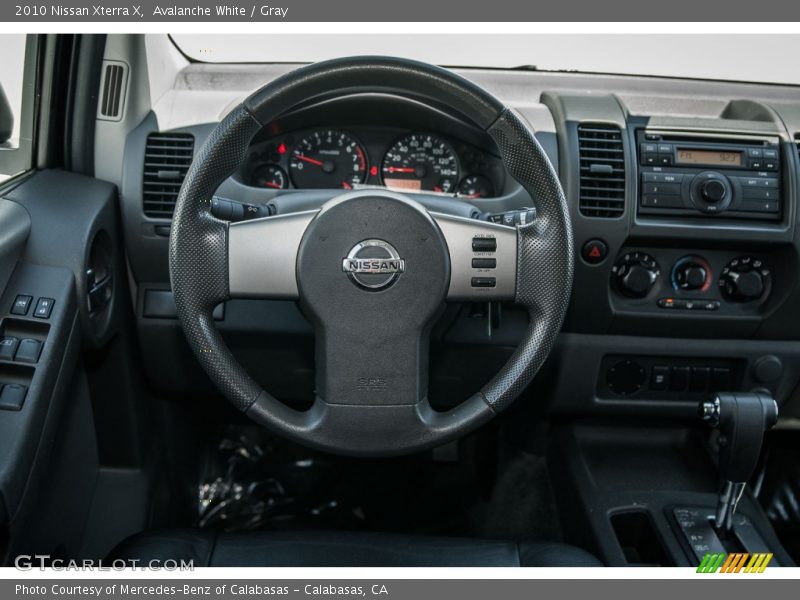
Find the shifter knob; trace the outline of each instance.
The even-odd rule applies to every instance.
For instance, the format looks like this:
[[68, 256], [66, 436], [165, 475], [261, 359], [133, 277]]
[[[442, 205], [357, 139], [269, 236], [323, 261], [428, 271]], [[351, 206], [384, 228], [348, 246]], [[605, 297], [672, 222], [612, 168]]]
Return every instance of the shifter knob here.
[[715, 526], [723, 532], [729, 532], [732, 527], [732, 519], [745, 485], [755, 470], [761, 451], [764, 433], [776, 424], [778, 417], [778, 407], [776, 402], [771, 396], [761, 393], [719, 393], [714, 396], [711, 401], [702, 403], [700, 409], [702, 418], [719, 430], [719, 471], [724, 484], [718, 503]]

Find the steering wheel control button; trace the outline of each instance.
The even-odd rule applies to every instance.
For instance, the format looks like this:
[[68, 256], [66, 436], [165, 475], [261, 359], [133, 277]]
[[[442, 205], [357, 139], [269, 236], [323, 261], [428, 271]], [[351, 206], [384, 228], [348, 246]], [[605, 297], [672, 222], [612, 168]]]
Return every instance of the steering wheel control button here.
[[639, 363], [629, 360], [625, 360], [617, 363], [610, 368], [606, 374], [606, 384], [611, 391], [622, 396], [629, 396], [639, 391], [646, 381], [646, 370]]
[[342, 270], [358, 285], [366, 289], [375, 291], [383, 289], [395, 282], [400, 274], [405, 271], [405, 262], [400, 256], [395, 248], [387, 242], [379, 239], [369, 239], [358, 243], [350, 251], [342, 263]]
[[42, 347], [42, 342], [34, 339], [23, 339], [20, 342], [15, 355], [15, 361], [20, 362], [33, 364], [38, 362]]
[[9, 383], [2, 386], [2, 392], [0, 392], [0, 410], [20, 411], [22, 409], [27, 391], [27, 387], [23, 385], [14, 383]]
[[25, 316], [28, 314], [33, 298], [32, 296], [28, 295], [18, 295], [15, 300], [11, 309], [11, 314], [21, 316]]
[[19, 345], [19, 339], [15, 337], [7, 336], [0, 339], [0, 360], [5, 360], [12, 361]]
[[599, 239], [593, 239], [588, 241], [583, 245], [581, 253], [582, 258], [587, 264], [594, 265], [602, 263], [606, 258], [608, 254], [608, 247], [605, 242]]
[[42, 319], [48, 319], [51, 315], [51, 314], [55, 300], [51, 298], [38, 298], [33, 314], [34, 317]]
[[495, 269], [497, 266], [497, 258], [473, 258], [471, 264], [472, 268], [479, 269]]
[[471, 280], [472, 287], [481, 288], [492, 288], [496, 287], [496, 278], [492, 277], [473, 277]]
[[477, 236], [472, 238], [472, 250], [475, 252], [495, 252], [497, 249], [497, 242], [496, 238], [492, 237], [479, 237]]

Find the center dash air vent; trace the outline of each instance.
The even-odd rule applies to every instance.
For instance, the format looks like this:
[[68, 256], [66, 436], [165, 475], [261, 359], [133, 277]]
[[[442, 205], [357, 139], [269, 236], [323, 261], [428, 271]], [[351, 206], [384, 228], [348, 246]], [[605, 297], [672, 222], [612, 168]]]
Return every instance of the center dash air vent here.
[[179, 191], [193, 158], [194, 138], [192, 134], [176, 133], [152, 133], [147, 138], [144, 161], [143, 190], [143, 211], [146, 216], [156, 218], [172, 218], [173, 212]]
[[625, 165], [621, 130], [616, 126], [596, 124], [583, 124], [578, 126], [580, 169], [580, 186], [579, 209], [581, 214], [588, 217], [615, 218], [622, 216], [625, 205]]

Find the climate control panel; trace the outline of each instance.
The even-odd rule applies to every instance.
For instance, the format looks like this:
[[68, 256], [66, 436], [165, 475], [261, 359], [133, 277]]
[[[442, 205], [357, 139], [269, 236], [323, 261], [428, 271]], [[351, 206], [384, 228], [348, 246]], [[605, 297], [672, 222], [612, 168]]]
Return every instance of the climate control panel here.
[[714, 250], [703, 252], [688, 252], [673, 248], [644, 249], [630, 248], [619, 253], [611, 269], [610, 286], [615, 306], [623, 310], [687, 312], [698, 313], [757, 314], [769, 297], [773, 286], [773, 274], [767, 258], [756, 254], [743, 255], [733, 252]]

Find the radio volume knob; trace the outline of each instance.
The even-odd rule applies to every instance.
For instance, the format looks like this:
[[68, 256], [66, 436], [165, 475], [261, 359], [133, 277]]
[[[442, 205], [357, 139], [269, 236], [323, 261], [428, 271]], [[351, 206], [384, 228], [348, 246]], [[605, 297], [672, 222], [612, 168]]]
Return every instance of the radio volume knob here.
[[701, 192], [704, 199], [709, 202], [714, 203], [720, 202], [725, 198], [726, 192], [726, 188], [721, 181], [714, 179], [702, 183]]
[[710, 214], [717, 214], [722, 212], [730, 205], [733, 195], [731, 185], [726, 176], [718, 172], [712, 171], [705, 171], [696, 175], [691, 183], [691, 199], [695, 208], [702, 212]]

